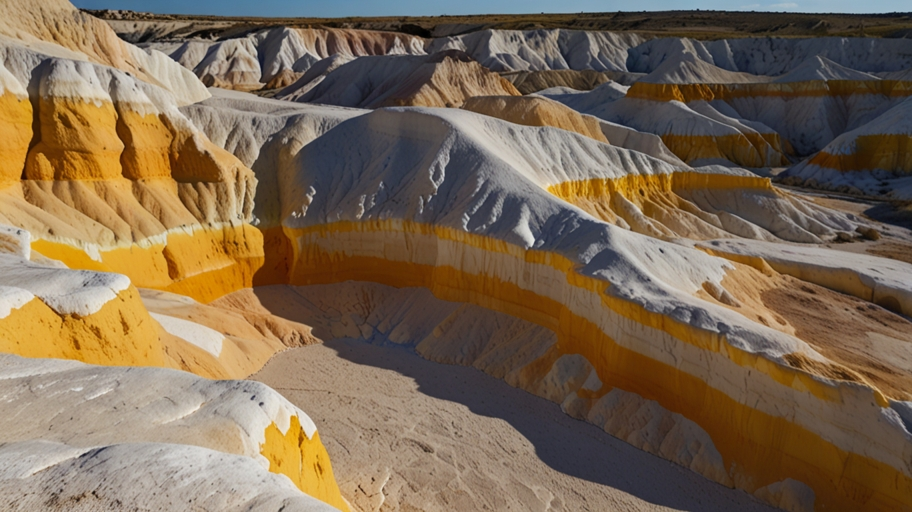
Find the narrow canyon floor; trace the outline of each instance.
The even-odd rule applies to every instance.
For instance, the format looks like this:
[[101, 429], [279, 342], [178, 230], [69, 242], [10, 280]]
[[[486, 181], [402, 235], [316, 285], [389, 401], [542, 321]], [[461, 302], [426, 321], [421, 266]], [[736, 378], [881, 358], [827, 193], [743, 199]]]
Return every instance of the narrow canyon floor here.
[[639, 450], [588, 424], [565, 415], [557, 405], [512, 387], [473, 368], [438, 364], [424, 359], [405, 348], [370, 345], [362, 341], [340, 339], [279, 353], [253, 378], [269, 385], [308, 413], [317, 423], [344, 497], [359, 511], [402, 510], [638, 511], [643, 510], [738, 511], [774, 511], [743, 492], [725, 488], [683, 468]]

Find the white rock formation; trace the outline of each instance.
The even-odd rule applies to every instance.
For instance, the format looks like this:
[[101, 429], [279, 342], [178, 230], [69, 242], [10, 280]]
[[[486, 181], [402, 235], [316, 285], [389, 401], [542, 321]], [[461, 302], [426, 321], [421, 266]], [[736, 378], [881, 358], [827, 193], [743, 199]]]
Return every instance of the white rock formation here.
[[181, 372], [160, 369], [105, 368], [68, 361], [21, 358], [5, 354], [0, 357], [0, 391], [4, 400], [0, 441], [0, 503], [10, 510], [33, 510], [37, 508], [80, 510], [131, 507], [159, 509], [193, 505], [203, 510], [285, 510], [318, 511], [335, 509], [300, 492], [287, 477], [268, 472], [269, 463], [260, 453], [267, 428], [274, 423], [287, 431], [294, 415], [311, 437], [317, 429], [307, 416], [265, 385], [242, 381], [212, 381]]

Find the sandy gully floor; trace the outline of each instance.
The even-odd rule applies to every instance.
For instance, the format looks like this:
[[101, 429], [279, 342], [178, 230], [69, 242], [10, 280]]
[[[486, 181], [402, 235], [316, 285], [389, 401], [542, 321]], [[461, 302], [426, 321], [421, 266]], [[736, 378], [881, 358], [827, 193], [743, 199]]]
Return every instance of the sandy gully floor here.
[[548, 510], [637, 511], [641, 510], [746, 511], [772, 510], [743, 492], [727, 489], [669, 462], [640, 451], [590, 425], [567, 416], [554, 404], [512, 387], [473, 368], [432, 363], [403, 348], [374, 346], [360, 341], [340, 340], [294, 349], [275, 356], [263, 370], [251, 378], [268, 384], [308, 412], [317, 424], [344, 496], [358, 510], [503, 510], [544, 511]]

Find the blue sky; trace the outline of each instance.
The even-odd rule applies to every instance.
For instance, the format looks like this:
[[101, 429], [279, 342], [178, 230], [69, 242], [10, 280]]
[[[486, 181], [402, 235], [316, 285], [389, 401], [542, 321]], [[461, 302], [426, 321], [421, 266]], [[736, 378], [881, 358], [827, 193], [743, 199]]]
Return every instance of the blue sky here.
[[626, 2], [595, 0], [461, 0], [442, 2], [431, 2], [424, 0], [337, 0], [325, 1], [303, 0], [71, 0], [79, 7], [94, 9], [124, 9], [164, 13], [205, 14], [237, 16], [332, 17], [359, 16], [378, 16], [509, 13], [560, 12], [608, 12], [620, 10], [676, 10], [693, 9], [716, 10], [756, 10], [806, 12], [866, 12], [871, 13], [912, 11], [910, 0], [875, 0], [864, 2], [853, 0], [736, 0], [639, 0], [635, 2]]

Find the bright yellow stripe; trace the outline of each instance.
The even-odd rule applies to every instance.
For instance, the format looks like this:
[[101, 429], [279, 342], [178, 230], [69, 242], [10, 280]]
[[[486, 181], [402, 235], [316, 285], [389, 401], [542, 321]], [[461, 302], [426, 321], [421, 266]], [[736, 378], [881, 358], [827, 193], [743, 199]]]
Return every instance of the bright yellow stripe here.
[[[561, 256], [540, 251], [527, 251], [497, 240], [437, 226], [393, 221], [343, 222], [286, 232], [300, 239], [299, 258], [289, 278], [293, 285], [328, 284], [351, 280], [375, 282], [396, 287], [426, 286], [441, 300], [467, 302], [506, 313], [555, 330], [558, 336], [558, 350], [565, 354], [582, 354], [593, 364], [605, 385], [602, 394], [615, 387], [637, 393], [693, 420], [708, 432], [728, 467], [732, 467], [737, 487], [751, 491], [789, 477], [808, 484], [816, 491], [818, 508], [829, 510], [887, 510], [912, 506], [912, 480], [885, 463], [843, 451], [818, 435], [783, 418], [775, 417], [740, 403], [696, 377], [619, 345], [588, 319], [578, 315], [559, 302], [488, 275], [471, 275], [451, 267], [439, 267], [321, 250], [320, 238], [325, 242], [338, 232], [407, 232], [433, 235], [499, 253], [519, 256], [526, 261], [547, 264], [567, 273], [570, 284], [592, 291], [603, 290], [608, 283], [576, 274], [572, 263]], [[667, 332], [679, 339], [708, 350], [723, 351], [736, 363], [765, 373], [787, 386], [812, 390], [820, 399], [838, 400], [838, 390], [796, 370], [782, 366], [727, 345], [722, 336], [697, 329], [602, 293], [603, 305], [630, 320]]]
[[118, 366], [165, 366], [163, 348], [154, 323], [143, 305], [135, 288], [130, 287], [102, 306], [100, 310], [88, 316], [71, 315], [60, 315], [39, 299], [35, 298], [0, 321], [0, 353], [14, 354], [31, 358], [49, 358], [75, 360], [97, 365]]
[[284, 435], [273, 422], [266, 430], [264, 443], [260, 448], [260, 452], [270, 463], [269, 471], [289, 477], [296, 486], [307, 494], [345, 512], [349, 509], [337, 486], [329, 456], [320, 440], [319, 434], [315, 432], [312, 438], [308, 438], [301, 426], [297, 416], [292, 416], [288, 430]]
[[39, 239], [32, 242], [31, 246], [33, 250], [49, 258], [60, 260], [72, 268], [121, 273], [128, 276], [136, 287], [156, 289], [187, 295], [204, 304], [240, 289], [252, 287], [255, 273], [262, 267], [264, 261], [262, 232], [250, 225], [244, 224], [214, 229], [199, 229], [190, 234], [182, 232], [168, 233], [166, 242], [143, 247], [136, 245], [104, 251], [100, 251], [101, 261], [92, 260], [84, 251], [68, 244]]
[[906, 134], [877, 134], [873, 135], [863, 135], [856, 138], [855, 143], [855, 151], [849, 154], [841, 155], [836, 155], [821, 151], [810, 159], [809, 163], [820, 167], [837, 170], [842, 172], [863, 171], [882, 169], [895, 172], [912, 173], [912, 135]]
[[[801, 391], [809, 391], [818, 398], [834, 402], [841, 400], [839, 389], [815, 379], [806, 373], [790, 367], [785, 367], [732, 346], [725, 341], [725, 335], [697, 328], [664, 315], [646, 310], [643, 306], [603, 293], [610, 286], [609, 282], [576, 273], [576, 264], [564, 257], [552, 252], [524, 249], [501, 240], [435, 225], [396, 220], [372, 220], [360, 222], [343, 221], [301, 229], [285, 228], [290, 239], [305, 240], [300, 246], [288, 283], [295, 285], [309, 284], [311, 270], [320, 273], [333, 266], [333, 258], [348, 259], [355, 257], [337, 253], [326, 253], [316, 245], [306, 243], [307, 238], [331, 239], [335, 233], [349, 232], [410, 234], [429, 235], [438, 239], [454, 241], [487, 251], [509, 255], [518, 261], [546, 265], [563, 273], [569, 285], [599, 294], [602, 302], [608, 309], [629, 320], [669, 334], [679, 340], [704, 350], [725, 354], [731, 360], [742, 366], [749, 367], [765, 373], [782, 385]], [[447, 272], [458, 272], [459, 279], [472, 280], [471, 286], [456, 286], [457, 289], [483, 291], [491, 297], [499, 297], [516, 284], [501, 281], [497, 276], [474, 276], [449, 267], [433, 267], [428, 271], [397, 275], [402, 282], [399, 287], [434, 287], [458, 278]], [[528, 290], [516, 288], [513, 295], [505, 295], [494, 309], [502, 312], [504, 307], [528, 308], [542, 300], [551, 301]], [[554, 329], [557, 317], [547, 320], [538, 315], [564, 306], [552, 301], [546, 306], [537, 309], [529, 320]], [[361, 277], [349, 279], [371, 281], [371, 275], [385, 272], [381, 265], [369, 265], [358, 272]], [[889, 401], [875, 388], [873, 396], [882, 407], [889, 407]], [[377, 258], [377, 262], [392, 265], [392, 260]], [[432, 279], [441, 272], [441, 279]], [[346, 269], [350, 274], [358, 269]], [[316, 257], [320, 263], [312, 261]]]
[[32, 135], [32, 107], [28, 98], [20, 97], [7, 90], [0, 97], [0, 150], [0, 188], [19, 182], [22, 175]]
[[900, 98], [912, 95], [912, 82], [889, 80], [856, 81], [851, 80], [814, 81], [783, 83], [719, 84], [666, 84], [637, 82], [628, 89], [627, 97], [659, 101], [670, 101], [675, 100], [683, 102], [721, 100], [726, 101], [739, 98], [758, 97], [778, 97], [787, 98], [837, 96], [848, 96], [862, 94], [876, 94], [891, 98]]
[[653, 193], [668, 193], [681, 190], [709, 189], [713, 190], [750, 189], [768, 191], [773, 190], [769, 179], [757, 176], [710, 174], [693, 172], [676, 172], [671, 174], [629, 175], [614, 179], [598, 178], [586, 180], [576, 180], [559, 183], [548, 187], [549, 192], [567, 201], [572, 202], [578, 199], [587, 199], [608, 197], [612, 194], [622, 194], [633, 202], [638, 195], [644, 197]]

